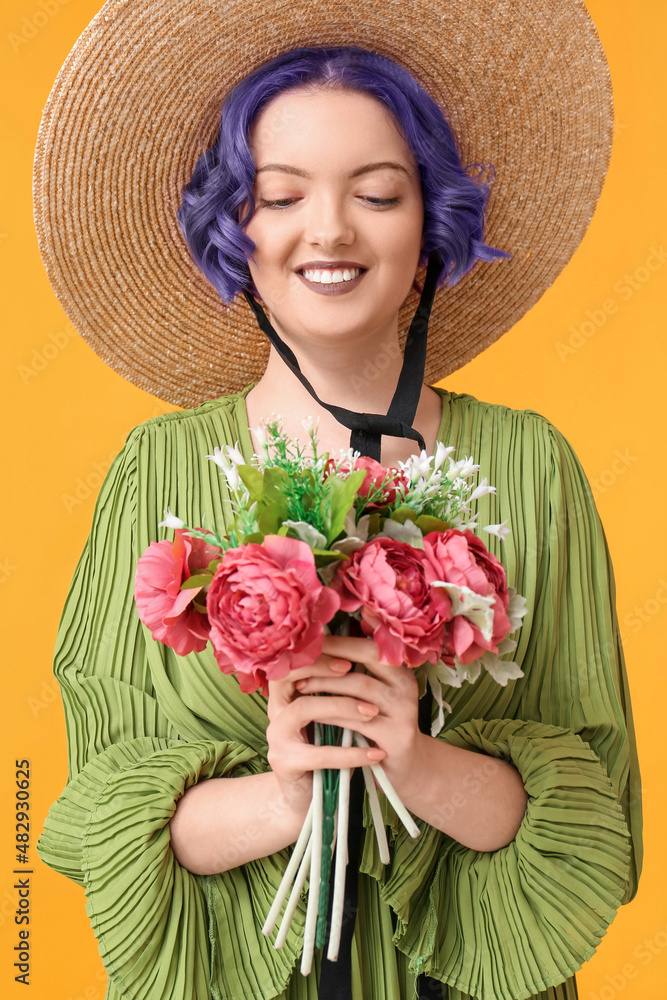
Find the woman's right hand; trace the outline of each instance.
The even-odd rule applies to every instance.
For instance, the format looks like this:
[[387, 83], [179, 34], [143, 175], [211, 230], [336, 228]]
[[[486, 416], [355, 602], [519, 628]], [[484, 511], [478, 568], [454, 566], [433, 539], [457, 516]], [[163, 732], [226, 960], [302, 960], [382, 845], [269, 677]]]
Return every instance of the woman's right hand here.
[[312, 665], [291, 671], [285, 678], [268, 682], [269, 690], [267, 712], [269, 722], [267, 728], [268, 762], [290, 809], [304, 820], [312, 798], [312, 782], [313, 770], [323, 768], [337, 769], [358, 767], [378, 762], [386, 756], [385, 751], [375, 748], [328, 746], [314, 746], [307, 732], [314, 721], [353, 729], [362, 733], [364, 720], [371, 720], [377, 713], [377, 707], [364, 702], [356, 697], [338, 694], [327, 696], [302, 696], [295, 686], [299, 680], [312, 676], [338, 678], [336, 689], [340, 693], [340, 679], [351, 672], [352, 663], [323, 653]]

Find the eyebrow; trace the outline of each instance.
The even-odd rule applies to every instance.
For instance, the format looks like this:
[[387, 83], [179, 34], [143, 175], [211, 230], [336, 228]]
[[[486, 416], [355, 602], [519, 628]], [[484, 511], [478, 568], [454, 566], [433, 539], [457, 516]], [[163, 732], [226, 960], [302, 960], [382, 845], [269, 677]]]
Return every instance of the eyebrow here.
[[[395, 161], [380, 161], [365, 164], [349, 172], [346, 176], [350, 179], [360, 176], [364, 174], [384, 169], [393, 169], [401, 172], [409, 177], [410, 173], [403, 165]], [[276, 171], [309, 179], [313, 176], [298, 168], [284, 164], [274, 163], [270, 163], [264, 165], [256, 170], [256, 174], [267, 171]]]

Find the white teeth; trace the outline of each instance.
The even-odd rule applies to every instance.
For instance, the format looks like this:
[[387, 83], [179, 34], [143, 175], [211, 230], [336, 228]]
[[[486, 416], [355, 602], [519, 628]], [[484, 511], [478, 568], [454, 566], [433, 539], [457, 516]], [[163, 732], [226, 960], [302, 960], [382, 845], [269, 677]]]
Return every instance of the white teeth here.
[[353, 280], [361, 273], [361, 269], [356, 268], [354, 269], [347, 269], [325, 270], [321, 269], [305, 270], [302, 272], [307, 280], [319, 283], [336, 283]]

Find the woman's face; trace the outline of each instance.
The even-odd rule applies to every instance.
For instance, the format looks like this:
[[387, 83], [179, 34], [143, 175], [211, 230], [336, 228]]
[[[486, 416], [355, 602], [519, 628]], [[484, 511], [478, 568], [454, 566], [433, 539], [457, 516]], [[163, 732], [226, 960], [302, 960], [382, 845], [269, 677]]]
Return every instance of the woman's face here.
[[245, 230], [257, 246], [248, 268], [275, 327], [292, 343], [338, 344], [357, 343], [359, 338], [380, 342], [396, 334], [398, 311], [413, 283], [420, 253], [423, 224], [423, 203], [418, 170], [412, 154], [389, 113], [373, 98], [364, 94], [327, 90], [309, 93], [301, 89], [288, 91], [274, 99], [256, 119], [249, 137], [256, 167], [255, 193], [256, 211]]

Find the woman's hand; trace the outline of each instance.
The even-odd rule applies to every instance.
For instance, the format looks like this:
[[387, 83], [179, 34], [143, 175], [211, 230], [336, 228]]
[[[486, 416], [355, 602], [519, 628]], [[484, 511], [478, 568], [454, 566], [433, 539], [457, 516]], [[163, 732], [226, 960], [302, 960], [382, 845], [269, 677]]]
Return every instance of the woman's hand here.
[[[382, 761], [388, 776], [397, 789], [409, 780], [418, 764], [421, 734], [418, 725], [418, 685], [413, 671], [406, 667], [385, 666], [379, 662], [379, 652], [373, 639], [327, 635], [324, 641], [322, 655], [310, 666], [296, 670], [282, 680], [269, 682], [268, 727], [269, 763], [291, 807], [305, 816], [312, 796], [312, 771], [317, 768], [352, 768]], [[364, 735], [374, 745], [371, 749], [313, 746], [308, 737], [308, 727], [314, 721], [349, 728]], [[352, 672], [352, 662], [364, 664], [369, 673]], [[325, 691], [332, 697], [319, 697]]]

